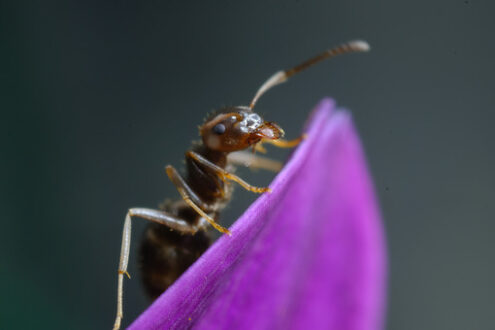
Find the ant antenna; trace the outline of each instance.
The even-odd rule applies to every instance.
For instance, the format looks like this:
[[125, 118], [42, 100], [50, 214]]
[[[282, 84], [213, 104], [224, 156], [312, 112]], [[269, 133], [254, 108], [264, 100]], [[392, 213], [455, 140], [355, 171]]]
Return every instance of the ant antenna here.
[[351, 41], [328, 50], [290, 69], [283, 71], [279, 71], [272, 75], [259, 89], [250, 104], [249, 108], [253, 109], [259, 98], [268, 90], [277, 85], [285, 82], [292, 76], [324, 60], [343, 54], [355, 52], [366, 52], [370, 50], [369, 44], [365, 41], [359, 40]]

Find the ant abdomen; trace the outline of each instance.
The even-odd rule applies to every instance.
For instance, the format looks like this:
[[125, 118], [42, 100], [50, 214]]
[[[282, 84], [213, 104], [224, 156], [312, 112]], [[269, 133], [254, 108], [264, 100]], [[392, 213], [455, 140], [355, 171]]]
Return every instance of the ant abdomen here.
[[[144, 232], [139, 252], [142, 283], [149, 297], [154, 300], [170, 286], [175, 282], [175, 280], [197, 260], [211, 244], [211, 240], [208, 233], [203, 230], [199, 230], [193, 235], [188, 235], [176, 230], [172, 230], [168, 227], [157, 223], [149, 223]], [[192, 224], [196, 224], [199, 220], [197, 213], [186, 205], [181, 201], [174, 202], [167, 200], [161, 206], [162, 210], [180, 218], [185, 219]]]
[[166, 290], [184, 272], [204, 253], [211, 243], [211, 239], [206, 231], [201, 230], [193, 235], [185, 235], [159, 224], [151, 223], [146, 228], [140, 248], [140, 263], [142, 282], [148, 296], [154, 300]]

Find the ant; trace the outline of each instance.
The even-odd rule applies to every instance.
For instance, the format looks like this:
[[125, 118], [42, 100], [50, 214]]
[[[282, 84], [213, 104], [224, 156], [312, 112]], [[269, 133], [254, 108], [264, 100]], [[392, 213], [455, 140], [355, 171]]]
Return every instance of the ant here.
[[[119, 329], [123, 315], [123, 285], [124, 275], [130, 277], [127, 271], [129, 258], [131, 234], [131, 217], [137, 217], [151, 221], [146, 230], [140, 251], [142, 274], [145, 289], [151, 298], [155, 299], [162, 293], [191, 265], [201, 256], [211, 243], [206, 231], [209, 225], [224, 234], [231, 235], [230, 231], [218, 224], [219, 214], [231, 198], [233, 188], [229, 181], [235, 181], [245, 189], [255, 193], [271, 192], [270, 188], [252, 186], [233, 173], [236, 165], [244, 165], [249, 167], [277, 171], [282, 167], [279, 162], [254, 155], [255, 151], [265, 152], [262, 143], [268, 143], [281, 148], [295, 147], [303, 140], [305, 136], [289, 141], [283, 140], [284, 132], [277, 124], [263, 120], [253, 109], [260, 97], [271, 88], [286, 81], [292, 76], [323, 60], [342, 54], [354, 52], [367, 52], [370, 46], [364, 41], [351, 41], [326, 51], [288, 70], [276, 72], [259, 88], [249, 106], [226, 107], [209, 116], [199, 128], [201, 141], [185, 154], [187, 176], [182, 177], [172, 165], [166, 166], [166, 173], [177, 189], [182, 199], [174, 202], [167, 202], [158, 210], [143, 208], [132, 208], [128, 210], [124, 223], [118, 278], [117, 314], [113, 329]], [[242, 151], [252, 147], [253, 153]]]

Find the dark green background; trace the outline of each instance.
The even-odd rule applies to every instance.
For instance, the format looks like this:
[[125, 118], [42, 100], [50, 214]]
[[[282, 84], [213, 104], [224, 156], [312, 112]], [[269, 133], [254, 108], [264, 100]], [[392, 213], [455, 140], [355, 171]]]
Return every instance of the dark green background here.
[[[286, 68], [326, 48], [349, 39], [362, 38], [371, 42], [373, 52], [335, 59], [305, 73], [263, 97], [257, 108], [267, 119], [277, 121], [291, 138], [297, 136], [311, 108], [325, 96], [335, 97], [339, 105], [352, 110], [365, 147], [384, 214], [390, 254], [389, 329], [484, 329], [493, 327], [495, 202], [494, 147], [495, 4], [489, 1], [360, 1], [219, 1], [215, 2], [159, 1], [63, 1], [1, 2], [0, 161], [1, 209], [0, 250], [0, 329], [110, 329], [115, 314], [116, 274], [123, 218], [128, 206], [155, 206], [165, 198], [178, 196], [162, 169], [170, 163], [178, 167], [206, 112], [223, 105], [247, 104], [260, 84], [277, 69]], [[126, 281], [125, 325], [146, 307], [133, 254], [131, 260], [133, 280]], [[225, 224], [239, 216], [254, 197], [238, 190], [232, 205], [225, 213]], [[270, 174], [241, 172], [253, 184], [264, 185], [270, 181]], [[135, 221], [134, 243], [139, 237], [144, 223]]]

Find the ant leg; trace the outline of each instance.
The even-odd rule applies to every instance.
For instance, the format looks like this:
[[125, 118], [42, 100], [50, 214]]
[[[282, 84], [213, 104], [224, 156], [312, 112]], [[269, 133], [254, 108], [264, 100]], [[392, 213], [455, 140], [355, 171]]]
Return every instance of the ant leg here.
[[254, 151], [256, 151], [264, 154], [268, 152], [266, 149], [263, 145], [263, 143], [268, 143], [280, 148], [291, 148], [296, 146], [306, 138], [306, 134], [303, 134], [298, 138], [291, 140], [278, 139], [274, 140], [268, 139], [264, 139], [256, 144], [254, 146]]
[[237, 151], [239, 152], [234, 152], [228, 155], [228, 159], [234, 164], [241, 165], [254, 169], [262, 169], [271, 171], [275, 172], [279, 172], [282, 167], [282, 163], [278, 161], [256, 155], [250, 152], [242, 151]]
[[208, 205], [201, 201], [200, 199], [187, 184], [174, 167], [169, 164], [166, 168], [167, 175], [176, 187], [181, 196], [185, 203], [189, 205], [193, 209], [202, 217], [211, 224], [214, 228], [222, 233], [226, 234], [231, 236], [231, 232], [227, 229], [218, 224], [215, 220], [206, 213], [203, 209], [208, 209]]
[[306, 134], [303, 134], [298, 138], [291, 140], [278, 139], [274, 140], [268, 139], [263, 139], [261, 143], [268, 143], [280, 148], [291, 148], [296, 146], [300, 143], [306, 138]]
[[122, 237], [122, 241], [120, 259], [118, 271], [118, 285], [117, 308], [117, 313], [113, 329], [116, 330], [120, 328], [121, 322], [123, 315], [123, 284], [124, 274], [131, 278], [127, 270], [129, 258], [131, 235], [131, 217], [135, 216], [141, 218], [167, 226], [183, 233], [194, 234], [203, 227], [200, 225], [192, 225], [181, 219], [173, 216], [165, 212], [146, 208], [132, 208], [128, 210], [125, 220]]
[[252, 152], [259, 152], [265, 154], [267, 153], [266, 147], [265, 149], [262, 145], [262, 142], [259, 142], [255, 144], [253, 148], [254, 148], [254, 151]]
[[218, 175], [222, 180], [229, 180], [234, 181], [241, 185], [244, 188], [252, 192], [258, 193], [271, 192], [271, 189], [268, 187], [256, 187], [249, 184], [239, 177], [231, 173], [211, 162], [206, 159], [200, 155], [192, 151], [188, 151], [186, 154], [186, 157], [190, 157], [199, 164]]

